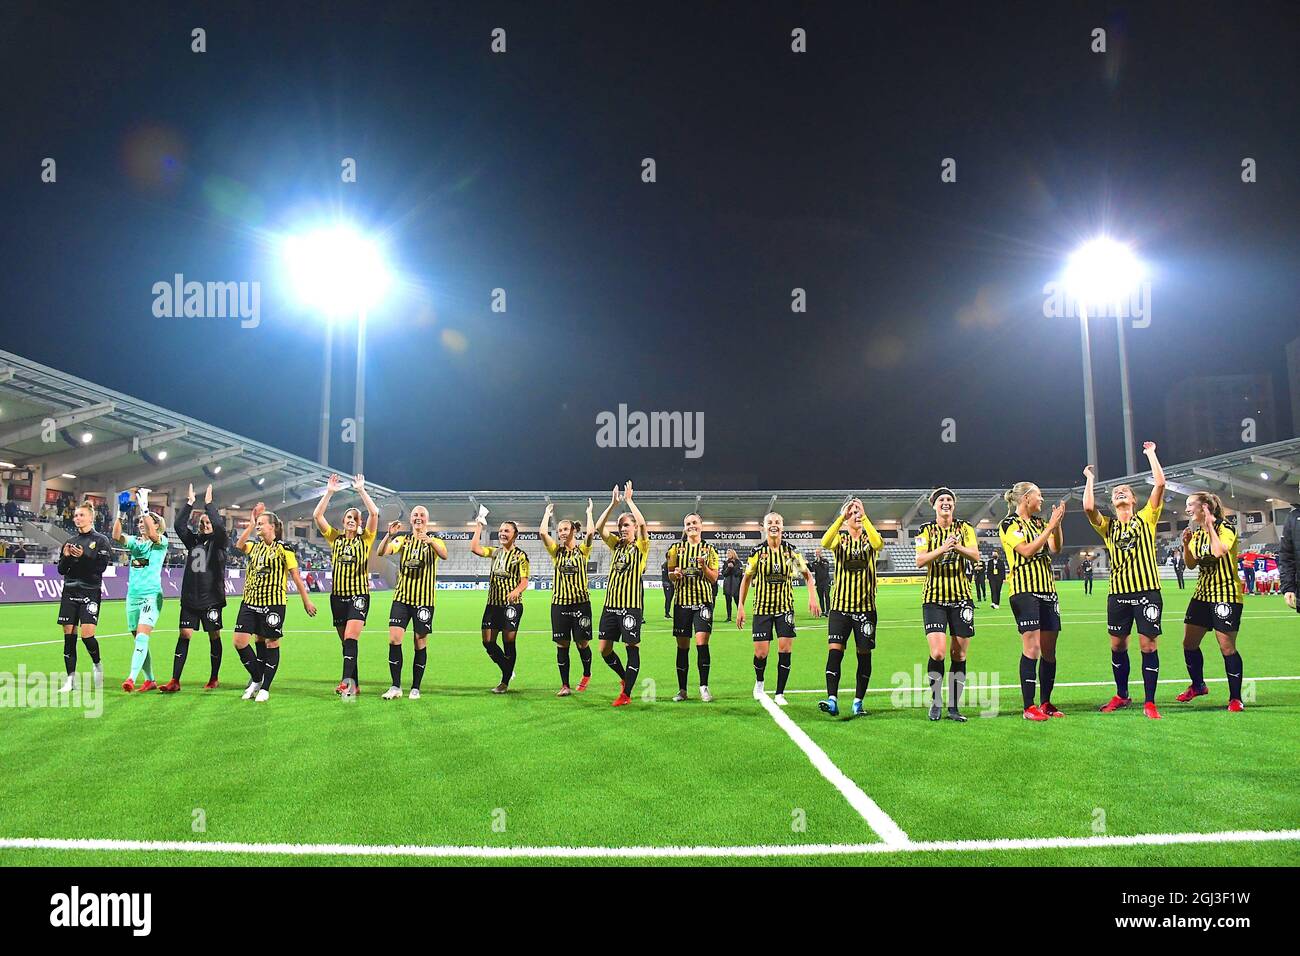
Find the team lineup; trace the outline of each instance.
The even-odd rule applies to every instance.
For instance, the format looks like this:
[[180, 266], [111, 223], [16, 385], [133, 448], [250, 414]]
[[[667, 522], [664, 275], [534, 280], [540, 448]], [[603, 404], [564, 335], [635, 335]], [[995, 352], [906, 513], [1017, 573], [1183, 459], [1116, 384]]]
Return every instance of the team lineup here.
[[[91, 656], [96, 684], [103, 682], [103, 666], [96, 636], [102, 580], [116, 541], [128, 557], [127, 625], [135, 642], [124, 692], [177, 692], [194, 631], [207, 633], [210, 649], [209, 690], [219, 687], [228, 533], [209, 488], [199, 509], [192, 488], [173, 525], [188, 555], [180, 591], [179, 633], [171, 680], [158, 684], [149, 643], [162, 607], [162, 568], [167, 549], [163, 520], [142, 497], [135, 535], [126, 535], [119, 511], [110, 538], [95, 530], [93, 505], [81, 504], [74, 514], [75, 535], [61, 548], [58, 570], [65, 579], [58, 621], [64, 631], [65, 692], [75, 686], [78, 641]], [[826, 695], [819, 710], [837, 717], [844, 656], [851, 638], [857, 655], [851, 716], [863, 716], [876, 639], [877, 558], [885, 545], [858, 497], [848, 499], [820, 542], [834, 556], [836, 572], [827, 607], [822, 608], [809, 564], [784, 535], [784, 518], [773, 510], [762, 519], [765, 538], [745, 560], [735, 621], [740, 630], [751, 623], [755, 698], [764, 697], [772, 639], [777, 643], [775, 703], [784, 707], [796, 633], [793, 581], [804, 578], [810, 615], [827, 619]], [[592, 678], [593, 643], [620, 683], [614, 707], [630, 706], [641, 670], [640, 650], [649, 533], [631, 482], [615, 487], [599, 517], [589, 499], [584, 519], [556, 516], [548, 502], [537, 531], [554, 568], [550, 612], [561, 698], [586, 691]], [[337, 528], [325, 518], [332, 497], [347, 485], [332, 474], [312, 518], [331, 551], [333, 573], [329, 604], [343, 663], [337, 694], [347, 700], [359, 696], [358, 644], [371, 607], [371, 557], [394, 558], [396, 578], [389, 615], [389, 684], [381, 699], [420, 698], [436, 607], [438, 563], [449, 560], [448, 544], [432, 532], [425, 507], [411, 509], [408, 528], [393, 520], [378, 539], [379, 511], [359, 474], [351, 482], [365, 509], [349, 507]], [[1116, 694], [1099, 709], [1107, 714], [1131, 705], [1129, 638], [1138, 631], [1145, 716], [1160, 719], [1156, 701], [1163, 612], [1155, 533], [1164, 505], [1165, 477], [1152, 442], [1143, 447], [1151, 468], [1152, 493], [1141, 508], [1131, 485], [1113, 488], [1110, 516], [1098, 510], [1091, 466], [1084, 469], [1083, 511], [1108, 551], [1111, 566], [1107, 617]], [[1052, 702], [1061, 621], [1051, 554], [1062, 551], [1064, 500], [1043, 516], [1044, 497], [1037, 485], [1020, 481], [1004, 494], [1008, 510], [997, 531], [1007, 561], [1009, 603], [1023, 645], [1018, 668], [1025, 720], [1044, 721], [1065, 716]], [[964, 722], [961, 706], [976, 620], [967, 563], [981, 561], [975, 527], [956, 517], [956, 494], [941, 486], [928, 496], [934, 515], [915, 536], [916, 567], [925, 573], [919, 620], [928, 645], [928, 719]], [[1237, 534], [1216, 494], [1201, 491], [1187, 496], [1181, 556], [1199, 575], [1184, 621], [1184, 657], [1190, 684], [1176, 699], [1185, 703], [1208, 693], [1200, 644], [1212, 630], [1223, 654], [1231, 712], [1242, 711], [1242, 662], [1236, 646], [1244, 598], [1237, 575]], [[317, 613], [279, 518], [258, 502], [234, 546], [247, 557], [246, 579], [234, 626], [233, 644], [249, 678], [242, 699], [266, 702], [280, 665], [288, 586], [291, 581], [309, 618]], [[683, 516], [681, 537], [667, 551], [666, 572], [673, 585], [670, 614], [676, 646], [677, 702], [688, 699], [691, 645], [695, 646], [699, 698], [710, 703], [710, 639], [720, 571], [719, 551], [702, 537], [702, 518], [695, 511]], [[487, 509], [479, 508], [469, 551], [489, 562], [487, 599], [480, 626], [484, 652], [501, 673], [494, 694], [509, 692], [531, 569], [514, 520], [499, 523], [496, 545], [484, 544]], [[598, 619], [593, 611], [587, 568], [597, 536], [612, 553], [604, 600]], [[404, 681], [404, 642], [409, 628], [414, 640], [409, 681]], [[582, 673], [571, 683], [575, 645]]]

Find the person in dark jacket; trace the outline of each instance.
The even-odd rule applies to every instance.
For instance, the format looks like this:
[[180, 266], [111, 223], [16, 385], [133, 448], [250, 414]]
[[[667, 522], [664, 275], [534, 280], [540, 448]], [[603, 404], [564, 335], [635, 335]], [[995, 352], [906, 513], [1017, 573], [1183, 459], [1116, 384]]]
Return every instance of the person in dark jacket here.
[[812, 561], [809, 562], [809, 568], [813, 573], [820, 606], [824, 608], [829, 607], [831, 580], [831, 567], [829, 562], [821, 547], [815, 550]]
[[190, 485], [186, 503], [175, 519], [174, 530], [188, 552], [182, 581], [179, 632], [171, 680], [158, 689], [163, 692], [179, 692], [181, 676], [194, 630], [201, 627], [207, 632], [210, 643], [210, 678], [204, 689], [217, 688], [222, 655], [221, 634], [223, 609], [226, 603], [225, 583], [227, 532], [224, 520], [212, 502], [212, 485], [207, 486], [203, 509], [193, 524], [195, 498], [194, 487]]
[[977, 602], [983, 602], [986, 598], [986, 567], [984, 561], [982, 560], [974, 563], [974, 571], [973, 575]]
[[1300, 509], [1293, 509], [1286, 519], [1281, 536], [1277, 558], [1279, 573], [1279, 585], [1288, 606], [1295, 610], [1300, 610], [1297, 600], [1297, 549], [1300, 536]]
[[669, 574], [668, 562], [666, 557], [661, 566], [661, 581], [664, 595], [665, 605], [665, 610], [664, 614], [665, 618], [671, 619], [672, 615], [672, 603], [674, 591], [674, 586]]
[[743, 576], [744, 567], [734, 549], [728, 549], [726, 558], [720, 576], [722, 580], [722, 588], [726, 602], [728, 622], [732, 620], [732, 607], [734, 602], [738, 601], [740, 583]]
[[986, 565], [986, 573], [990, 591], [991, 607], [996, 609], [999, 605], [1002, 586], [1007, 574], [1007, 566], [1005, 557], [1000, 549], [992, 554]]
[[1179, 590], [1184, 589], [1184, 576], [1186, 564], [1181, 551], [1175, 555], [1173, 566]]
[[98, 643], [95, 635], [102, 595], [102, 574], [112, 560], [112, 544], [108, 537], [95, 529], [93, 507], [86, 502], [75, 509], [73, 519], [76, 532], [60, 549], [58, 570], [65, 580], [57, 619], [63, 630], [65, 667], [67, 676], [60, 692], [70, 692], [75, 686], [78, 632], [93, 662], [95, 687], [102, 686], [103, 672]]
[[1084, 558], [1080, 567], [1081, 576], [1084, 583], [1084, 594], [1091, 594], [1093, 590], [1094, 574], [1094, 565], [1091, 558]]

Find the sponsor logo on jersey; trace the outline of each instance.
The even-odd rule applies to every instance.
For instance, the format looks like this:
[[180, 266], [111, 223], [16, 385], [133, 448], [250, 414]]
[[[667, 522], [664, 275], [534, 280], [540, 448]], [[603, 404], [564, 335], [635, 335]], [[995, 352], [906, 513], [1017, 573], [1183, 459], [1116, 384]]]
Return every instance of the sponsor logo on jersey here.
[[634, 629], [636, 622], [634, 616], [629, 614], [624, 616], [623, 621], [623, 629], [630, 630]]
[[428, 622], [431, 617], [431, 610], [427, 607], [420, 607], [417, 611], [417, 618], [422, 622]]
[[280, 614], [273, 612], [266, 614], [266, 621], [267, 625], [273, 628], [279, 626], [281, 622]]

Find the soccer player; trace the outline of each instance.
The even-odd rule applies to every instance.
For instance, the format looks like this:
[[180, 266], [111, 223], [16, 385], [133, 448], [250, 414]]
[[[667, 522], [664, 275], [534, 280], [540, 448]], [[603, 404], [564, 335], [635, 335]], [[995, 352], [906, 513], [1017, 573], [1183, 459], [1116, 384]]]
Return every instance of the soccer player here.
[[755, 592], [752, 637], [754, 645], [755, 699], [761, 699], [765, 693], [764, 678], [773, 630], [778, 637], [778, 686], [774, 700], [780, 706], [787, 706], [784, 690], [790, 673], [793, 643], [796, 633], [794, 620], [792, 578], [796, 573], [802, 576], [808, 589], [810, 614], [820, 618], [821, 609], [817, 599], [813, 575], [803, 558], [793, 546], [783, 541], [783, 516], [774, 511], [764, 516], [765, 540], [749, 558], [741, 584], [736, 621], [738, 628], [743, 628], [745, 620], [745, 601], [752, 581]]
[[204, 689], [217, 688], [222, 654], [221, 634], [223, 609], [226, 603], [225, 584], [226, 549], [228, 536], [223, 518], [212, 502], [212, 486], [208, 485], [204, 498], [204, 509], [198, 516], [196, 530], [190, 526], [196, 499], [192, 483], [188, 490], [186, 503], [176, 516], [173, 529], [188, 551], [182, 582], [179, 633], [173, 664], [173, 674], [170, 680], [158, 689], [162, 692], [177, 692], [194, 630], [202, 626], [207, 633], [210, 644], [210, 678]]
[[836, 573], [829, 597], [828, 630], [828, 656], [826, 668], [827, 698], [819, 703], [820, 710], [835, 717], [839, 713], [837, 697], [843, 658], [850, 633], [854, 639], [857, 658], [855, 695], [852, 705], [852, 717], [865, 716], [864, 700], [872, 668], [871, 654], [876, 642], [877, 611], [875, 602], [877, 583], [876, 558], [883, 546], [883, 540], [866, 515], [861, 499], [851, 498], [822, 537], [821, 548], [830, 550], [836, 560]]
[[342, 699], [354, 699], [359, 692], [358, 671], [358, 640], [367, 620], [370, 598], [369, 562], [378, 527], [379, 510], [366, 491], [363, 474], [354, 476], [352, 485], [368, 511], [364, 527], [360, 510], [352, 506], [345, 511], [341, 530], [330, 525], [325, 516], [331, 496], [344, 488], [344, 481], [333, 473], [328, 480], [325, 492], [313, 512], [314, 523], [331, 547], [332, 569], [330, 604], [333, 625], [341, 641], [343, 674], [336, 691]]
[[103, 670], [98, 643], [95, 637], [102, 594], [102, 574], [112, 559], [112, 543], [108, 537], [95, 529], [95, 509], [88, 501], [76, 506], [73, 518], [76, 534], [61, 547], [58, 569], [64, 580], [57, 623], [62, 626], [64, 638], [64, 655], [67, 678], [59, 690], [65, 694], [76, 687], [76, 675], [78, 630], [92, 661], [94, 686], [102, 688]]
[[1092, 465], [1084, 468], [1085, 484], [1083, 507], [1091, 525], [1102, 538], [1108, 551], [1110, 568], [1107, 614], [1116, 693], [1100, 710], [1107, 714], [1130, 705], [1128, 685], [1130, 668], [1128, 648], [1130, 635], [1136, 624], [1141, 648], [1141, 664], [1145, 695], [1144, 715], [1152, 719], [1161, 719], [1155, 700], [1159, 672], [1158, 639], [1161, 632], [1162, 598], [1155, 538], [1156, 529], [1163, 507], [1165, 477], [1153, 442], [1144, 442], [1143, 450], [1153, 471], [1153, 487], [1146, 504], [1135, 513], [1136, 495], [1128, 484], [1116, 486], [1111, 495], [1115, 518], [1100, 514], [1096, 506]]
[[1237, 532], [1224, 518], [1221, 501], [1217, 495], [1205, 491], [1188, 496], [1186, 512], [1191, 524], [1182, 534], [1183, 556], [1188, 568], [1199, 568], [1197, 583], [1185, 615], [1184, 654], [1191, 685], [1175, 699], [1184, 703], [1209, 693], [1204, 678], [1204, 662], [1200, 644], [1206, 632], [1213, 629], [1222, 653], [1229, 689], [1227, 710], [1234, 713], [1245, 710], [1241, 698], [1243, 663], [1236, 646], [1243, 608], [1241, 587], [1236, 573], [1237, 557]]
[[679, 689], [672, 701], [686, 701], [690, 642], [693, 634], [696, 646], [701, 700], [706, 703], [714, 700], [708, 686], [711, 661], [709, 645], [720, 565], [718, 552], [712, 545], [702, 540], [702, 520], [699, 514], [692, 512], [683, 517], [683, 538], [670, 547], [667, 556], [668, 575], [673, 585], [673, 633], [677, 644], [676, 667]]
[[551, 604], [552, 637], [557, 646], [557, 663], [561, 684], [557, 697], [570, 696], [573, 692], [570, 686], [570, 646], [576, 642], [583, 669], [583, 675], [576, 689], [580, 692], [586, 689], [590, 681], [592, 658], [590, 643], [592, 636], [592, 610], [587, 577], [587, 568], [594, 538], [593, 505], [589, 498], [586, 515], [587, 533], [584, 540], [579, 523], [571, 518], [560, 519], [556, 531], [558, 542], [548, 534], [555, 507], [547, 503], [539, 528], [539, 536], [553, 562], [554, 571]]
[[116, 516], [112, 530], [112, 539], [126, 548], [130, 565], [127, 600], [127, 626], [136, 642], [129, 673], [121, 688], [128, 693], [136, 690], [135, 678], [142, 671], [146, 681], [139, 687], [140, 693], [156, 689], [149, 644], [152, 631], [156, 625], [162, 604], [162, 586], [161, 577], [168, 546], [164, 535], [162, 517], [147, 509], [147, 501], [141, 501], [141, 515], [137, 520], [138, 536], [128, 536], [123, 532], [121, 512]]
[[[408, 696], [412, 701], [421, 698], [420, 688], [427, 661], [427, 642], [435, 611], [437, 561], [448, 559], [447, 547], [440, 537], [428, 533], [428, 512], [424, 506], [417, 506], [411, 510], [411, 533], [403, 536], [401, 521], [391, 522], [378, 549], [379, 556], [394, 555], [398, 557], [398, 576], [390, 609], [389, 630], [389, 659], [391, 686], [382, 696], [385, 701], [400, 698], [403, 657], [402, 645], [408, 624], [413, 628], [415, 644], [411, 689]], [[353, 667], [353, 682], [357, 678]]]
[[[1009, 513], [1000, 524], [999, 535], [1009, 568], [1010, 605], [1022, 639], [1020, 671], [1024, 719], [1038, 721], [1065, 715], [1050, 702], [1056, 671], [1056, 646], [1061, 626], [1058, 601], [1049, 551], [1059, 553], [1064, 542], [1061, 525], [1065, 512], [1065, 501], [1058, 503], [1045, 523], [1040, 516], [1043, 498], [1040, 488], [1031, 482], [1019, 482], [1004, 494]], [[1034, 704], [1036, 683], [1041, 701], [1039, 705]]]
[[948, 638], [951, 634], [951, 667], [949, 676], [947, 718], [957, 722], [965, 722], [959, 706], [966, 679], [966, 661], [970, 640], [974, 634], [974, 606], [971, 598], [970, 579], [962, 570], [967, 561], [981, 563], [974, 526], [955, 517], [955, 494], [950, 488], [940, 487], [930, 494], [930, 502], [935, 511], [935, 520], [922, 526], [916, 539], [916, 564], [927, 571], [922, 600], [923, 624], [929, 647], [928, 679], [931, 699], [928, 716], [931, 721], [939, 720], [943, 711], [944, 667]]
[[[630, 691], [635, 688], [640, 666], [639, 648], [644, 612], [644, 586], [643, 579], [649, 548], [648, 530], [643, 516], [633, 499], [633, 486], [629, 479], [621, 495], [617, 484], [613, 488], [611, 501], [595, 524], [596, 532], [613, 552], [599, 628], [600, 652], [607, 665], [620, 677], [621, 689], [612, 706], [624, 706], [631, 703]], [[617, 518], [618, 535], [607, 534], [604, 529], [611, 512], [621, 499], [630, 510]], [[625, 670], [613, 647], [614, 643], [620, 641], [626, 645], [627, 665]]]
[[[281, 659], [280, 649], [286, 606], [286, 579], [291, 578], [309, 617], [315, 617], [317, 609], [310, 598], [298, 567], [295, 553], [283, 543], [283, 523], [259, 501], [252, 510], [252, 520], [246, 525], [237, 542], [237, 549], [246, 555], [245, 586], [236, 621], [233, 642], [240, 659], [250, 674], [250, 681], [241, 698], [266, 702]], [[250, 638], [256, 639], [257, 649], [249, 647]]]
[[[501, 671], [501, 681], [491, 692], [498, 694], [506, 693], [515, 670], [517, 658], [516, 637], [523, 613], [522, 595], [528, 586], [530, 567], [527, 553], [517, 545], [518, 527], [514, 521], [502, 522], [498, 530], [499, 546], [482, 546], [481, 539], [486, 520], [479, 519], [469, 546], [472, 553], [490, 560], [489, 593], [481, 623], [482, 639], [485, 651]], [[496, 643], [499, 635], [502, 639], [504, 649]]]

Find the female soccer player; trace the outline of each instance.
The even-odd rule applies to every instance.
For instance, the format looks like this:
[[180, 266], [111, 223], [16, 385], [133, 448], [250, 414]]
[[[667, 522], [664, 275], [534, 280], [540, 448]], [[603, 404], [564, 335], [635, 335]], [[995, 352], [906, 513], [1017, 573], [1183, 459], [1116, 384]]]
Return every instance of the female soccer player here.
[[435, 612], [437, 560], [448, 560], [448, 551], [442, 539], [428, 533], [428, 512], [424, 506], [417, 506], [411, 510], [411, 534], [401, 536], [402, 526], [400, 521], [391, 522], [378, 549], [379, 556], [394, 555], [398, 556], [398, 577], [390, 610], [389, 631], [389, 659], [391, 686], [382, 696], [385, 701], [400, 698], [403, 657], [402, 644], [408, 623], [413, 628], [415, 643], [412, 682], [409, 699], [420, 699], [421, 685], [427, 661], [427, 641]]
[[876, 601], [876, 558], [883, 546], [883, 540], [866, 515], [861, 499], [853, 498], [848, 501], [822, 538], [821, 547], [831, 551], [836, 561], [836, 573], [829, 599], [828, 628], [828, 656], [826, 668], [827, 698], [817, 705], [824, 712], [836, 717], [839, 713], [837, 697], [843, 658], [850, 634], [854, 639], [857, 658], [856, 687], [852, 708], [852, 717], [865, 716], [864, 701], [872, 669], [871, 653], [875, 646], [877, 618]]
[[1213, 630], [1222, 652], [1229, 689], [1227, 710], [1234, 713], [1245, 710], [1241, 698], [1243, 663], [1236, 646], [1243, 608], [1243, 597], [1237, 574], [1237, 533], [1231, 524], [1225, 521], [1221, 501], [1216, 494], [1201, 492], [1187, 497], [1186, 513], [1191, 522], [1182, 535], [1183, 555], [1187, 568], [1199, 568], [1196, 587], [1185, 616], [1184, 655], [1191, 683], [1188, 689], [1175, 698], [1181, 703], [1209, 693], [1204, 678], [1204, 661], [1200, 646], [1206, 631]]
[[[242, 696], [244, 700], [268, 701], [271, 684], [278, 670], [285, 612], [286, 579], [291, 577], [308, 617], [315, 617], [317, 609], [310, 598], [298, 567], [295, 553], [282, 542], [283, 526], [279, 518], [259, 501], [252, 510], [252, 519], [244, 528], [237, 542], [237, 549], [247, 557], [244, 590], [236, 621], [233, 643], [242, 662], [250, 674], [250, 681]], [[256, 638], [257, 650], [249, 647], [250, 638]]]
[[743, 629], [745, 621], [745, 601], [752, 581], [755, 591], [752, 637], [754, 645], [755, 699], [761, 699], [765, 693], [764, 678], [773, 630], [778, 636], [778, 682], [775, 703], [786, 707], [784, 691], [790, 672], [793, 642], [796, 632], [793, 605], [792, 577], [797, 573], [803, 576], [808, 589], [810, 613], [815, 617], [821, 616], [813, 575], [803, 558], [793, 546], [783, 541], [783, 515], [771, 511], [764, 518], [766, 538], [749, 559], [741, 582], [736, 619], [738, 629]]
[[[628, 480], [621, 495], [617, 484], [612, 491], [611, 502], [597, 520], [595, 527], [597, 533], [613, 553], [599, 628], [600, 652], [607, 665], [620, 677], [621, 689], [612, 706], [624, 706], [631, 703], [630, 691], [635, 689], [640, 667], [639, 647], [644, 613], [644, 589], [643, 578], [649, 551], [648, 529], [643, 516], [633, 499], [633, 483]], [[613, 509], [621, 499], [630, 510], [617, 518], [618, 535], [605, 533], [605, 525]], [[613, 644], [620, 641], [626, 645], [627, 665], [625, 669], [614, 650]]]
[[[501, 681], [491, 692], [498, 694], [506, 693], [515, 670], [517, 657], [516, 638], [523, 614], [522, 594], [527, 589], [530, 569], [528, 556], [516, 543], [519, 529], [514, 521], [502, 522], [498, 530], [499, 546], [484, 546], [480, 543], [486, 521], [478, 520], [470, 545], [471, 553], [491, 560], [488, 597], [481, 623], [482, 639], [486, 653], [501, 670]], [[496, 643], [498, 635], [503, 639], [504, 649]]]
[[[1063, 543], [1061, 523], [1065, 513], [1065, 501], [1055, 506], [1048, 521], [1044, 522], [1039, 515], [1043, 500], [1041, 490], [1032, 482], [1018, 482], [1003, 496], [1008, 504], [1008, 514], [999, 527], [1000, 538], [1010, 570], [1009, 585], [1011, 607], [1022, 639], [1022, 656], [1020, 660], [1020, 680], [1024, 707], [1023, 718], [1038, 722], [1065, 715], [1050, 702], [1056, 672], [1056, 646], [1061, 626], [1058, 601], [1049, 551], [1059, 553]], [[1034, 705], [1036, 668], [1041, 705]]]
[[103, 682], [103, 672], [98, 643], [95, 636], [102, 595], [102, 575], [112, 558], [112, 544], [109, 538], [95, 529], [95, 511], [93, 505], [85, 501], [74, 510], [73, 521], [77, 533], [61, 547], [58, 569], [64, 580], [58, 618], [64, 637], [64, 654], [67, 677], [60, 689], [65, 694], [76, 687], [77, 642], [79, 628], [80, 637], [92, 659], [94, 685], [99, 688]]
[[210, 678], [204, 689], [217, 688], [222, 655], [221, 634], [223, 609], [226, 603], [225, 584], [226, 549], [228, 538], [223, 518], [212, 502], [212, 488], [210, 484], [205, 493], [204, 510], [198, 514], [197, 527], [191, 527], [195, 495], [192, 483], [188, 490], [187, 501], [176, 517], [173, 529], [188, 551], [182, 580], [179, 631], [171, 679], [159, 688], [160, 692], [178, 692], [193, 632], [201, 626], [207, 632], [210, 644]]
[[978, 565], [981, 561], [974, 528], [967, 522], [955, 518], [955, 493], [947, 487], [940, 487], [930, 494], [930, 502], [935, 510], [935, 520], [921, 527], [916, 540], [916, 567], [926, 569], [926, 581], [922, 599], [923, 624], [930, 651], [928, 673], [931, 702], [927, 716], [932, 721], [940, 720], [943, 708], [944, 663], [948, 636], [952, 638], [947, 715], [952, 721], [965, 722], [959, 706], [966, 679], [966, 660], [970, 640], [974, 634], [974, 606], [971, 598], [970, 579], [964, 568], [968, 561]]
[[582, 538], [581, 526], [574, 519], [566, 518], [559, 521], [556, 532], [558, 541], [549, 535], [550, 522], [554, 513], [554, 505], [547, 503], [539, 528], [539, 536], [553, 562], [554, 571], [551, 604], [551, 620], [553, 641], [557, 644], [557, 663], [561, 684], [557, 697], [571, 696], [570, 680], [570, 645], [576, 642], [583, 667], [583, 675], [576, 689], [580, 692], [587, 688], [591, 674], [592, 611], [587, 576], [587, 567], [594, 539], [593, 504], [589, 499], [586, 515], [587, 537]]
[[325, 492], [314, 510], [313, 518], [322, 535], [331, 546], [332, 572], [330, 603], [333, 625], [341, 640], [343, 674], [336, 691], [342, 698], [351, 699], [358, 695], [358, 640], [367, 619], [370, 599], [369, 560], [377, 532], [379, 510], [366, 491], [363, 475], [355, 475], [352, 485], [367, 509], [367, 518], [363, 528], [360, 510], [354, 507], [345, 510], [342, 530], [333, 528], [324, 517], [330, 498], [344, 487], [342, 479], [333, 473], [328, 480]]
[[1129, 638], [1135, 624], [1140, 637], [1142, 674], [1145, 692], [1144, 715], [1152, 720], [1161, 718], [1155, 702], [1159, 668], [1157, 640], [1161, 632], [1162, 601], [1155, 538], [1156, 528], [1163, 506], [1165, 475], [1157, 458], [1155, 443], [1145, 441], [1143, 449], [1153, 471], [1153, 487], [1147, 503], [1135, 513], [1136, 496], [1131, 485], [1119, 485], [1112, 492], [1113, 519], [1100, 513], [1096, 507], [1092, 465], [1085, 467], [1084, 510], [1091, 525], [1102, 538], [1109, 555], [1110, 569], [1107, 615], [1116, 693], [1100, 710], [1104, 713], [1110, 713], [1130, 705], [1128, 686], [1130, 667], [1128, 650]]
[[147, 501], [142, 501], [137, 536], [128, 536], [123, 533], [121, 513], [116, 516], [112, 530], [112, 539], [127, 548], [130, 566], [127, 600], [127, 626], [136, 641], [129, 674], [121, 687], [128, 693], [135, 690], [135, 679], [142, 669], [146, 682], [138, 689], [142, 692], [157, 689], [149, 647], [150, 636], [160, 614], [162, 602], [162, 571], [168, 547], [161, 517], [147, 509]]
[[715, 547], [702, 540], [702, 519], [698, 513], [689, 513], [683, 520], [683, 539], [669, 548], [667, 556], [668, 575], [673, 585], [673, 633], [677, 643], [676, 667], [679, 689], [673, 700], [679, 702], [686, 700], [690, 639], [694, 635], [696, 647], [701, 700], [707, 703], [714, 700], [708, 687], [711, 658], [708, 643], [711, 632], [719, 569], [719, 557]]

